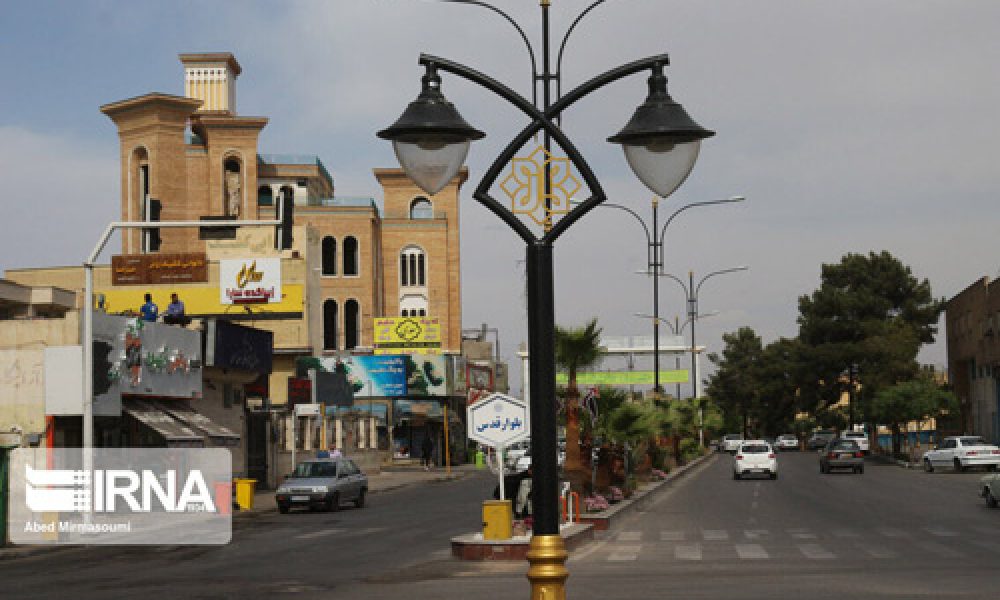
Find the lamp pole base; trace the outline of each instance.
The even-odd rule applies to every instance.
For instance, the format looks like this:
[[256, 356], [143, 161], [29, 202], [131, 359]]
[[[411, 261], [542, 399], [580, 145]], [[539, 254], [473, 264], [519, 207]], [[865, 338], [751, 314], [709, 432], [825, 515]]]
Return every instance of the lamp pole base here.
[[562, 537], [557, 534], [551, 535], [534, 535], [531, 539], [527, 556], [529, 564], [527, 576], [531, 584], [531, 600], [566, 600], [565, 583], [569, 575], [568, 571], [565, 567], [565, 562], [568, 556]]

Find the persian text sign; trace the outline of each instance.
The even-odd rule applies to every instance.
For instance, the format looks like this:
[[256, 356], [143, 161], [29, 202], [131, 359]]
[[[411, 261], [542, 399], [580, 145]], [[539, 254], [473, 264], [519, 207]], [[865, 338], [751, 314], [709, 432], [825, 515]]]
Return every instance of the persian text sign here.
[[215, 545], [228, 543], [231, 538], [231, 455], [225, 448], [111, 448], [88, 449], [93, 455], [93, 467], [86, 470], [82, 469], [84, 448], [17, 448], [10, 455], [9, 537], [16, 544], [180, 545]]
[[[577, 372], [577, 385], [651, 385], [655, 383], [654, 371], [623, 371], [621, 372]], [[687, 383], [689, 379], [688, 370], [674, 370], [660, 371], [660, 383]], [[564, 385], [568, 383], [568, 373], [557, 373], [556, 380], [558, 384]]]
[[112, 285], [170, 284], [175, 283], [194, 283], [207, 281], [207, 259], [205, 253], [186, 253], [164, 254], [153, 254], [129, 255], [115, 255], [111, 258]]
[[382, 317], [374, 319], [374, 346], [376, 354], [397, 354], [408, 353], [439, 354], [441, 349], [441, 328], [439, 319], [424, 317]]
[[219, 264], [220, 282], [220, 303], [225, 304], [245, 304], [278, 303], [282, 301], [281, 280], [281, 258], [252, 258], [236, 260], [221, 260]]
[[468, 438], [493, 447], [505, 447], [529, 436], [530, 432], [529, 421], [529, 409], [525, 402], [503, 394], [495, 393], [476, 403], [467, 407]]

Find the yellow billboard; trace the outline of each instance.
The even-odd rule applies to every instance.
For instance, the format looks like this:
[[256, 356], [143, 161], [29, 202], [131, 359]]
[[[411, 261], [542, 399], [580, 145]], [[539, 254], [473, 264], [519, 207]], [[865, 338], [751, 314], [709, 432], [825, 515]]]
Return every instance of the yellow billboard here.
[[433, 354], [441, 354], [441, 326], [438, 318], [420, 317], [380, 317], [374, 319], [374, 354], [405, 354], [410, 353]]

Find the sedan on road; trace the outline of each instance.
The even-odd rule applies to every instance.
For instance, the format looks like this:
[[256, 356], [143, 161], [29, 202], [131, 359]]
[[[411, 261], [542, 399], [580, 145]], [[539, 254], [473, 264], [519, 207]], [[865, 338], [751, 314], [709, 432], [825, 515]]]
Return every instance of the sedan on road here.
[[834, 431], [826, 430], [821, 430], [813, 433], [807, 442], [807, 447], [811, 450], [822, 449], [832, 440], [836, 438], [836, 434]]
[[829, 473], [834, 469], [849, 469], [855, 473], [859, 474], [864, 472], [864, 456], [858, 444], [854, 440], [840, 439], [834, 439], [829, 442], [820, 454], [819, 467], [821, 473]]
[[1000, 501], [1000, 474], [991, 474], [985, 476], [980, 479], [980, 496], [984, 498], [989, 508], [997, 508]]
[[968, 468], [977, 467], [983, 467], [995, 472], [1000, 464], [1000, 448], [994, 445], [988, 444], [981, 436], [951, 436], [943, 439], [941, 443], [934, 449], [923, 454], [922, 463], [925, 471], [932, 472], [935, 468], [950, 467], [959, 472], [965, 472]]
[[762, 440], [744, 441], [738, 448], [734, 457], [733, 478], [739, 480], [746, 476], [753, 474], [767, 475], [772, 479], [777, 479], [777, 463], [775, 454], [770, 444]]
[[358, 509], [364, 506], [369, 481], [352, 460], [342, 458], [309, 460], [299, 463], [293, 473], [280, 484], [275, 496], [277, 505], [282, 514], [287, 513], [295, 505], [311, 509], [321, 508], [327, 511], [338, 511], [343, 501], [352, 501]]
[[799, 447], [799, 439], [793, 434], [782, 434], [777, 437], [774, 446], [776, 450], [797, 450]]
[[723, 437], [722, 444], [723, 444], [721, 449], [726, 452], [735, 453], [743, 441], [743, 434], [727, 434]]

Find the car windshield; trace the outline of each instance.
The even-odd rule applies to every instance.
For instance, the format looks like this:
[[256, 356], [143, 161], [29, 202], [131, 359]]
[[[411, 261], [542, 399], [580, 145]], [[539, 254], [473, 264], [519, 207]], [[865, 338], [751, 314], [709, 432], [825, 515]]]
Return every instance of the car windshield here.
[[854, 438], [865, 437], [865, 434], [861, 432], [847, 432], [844, 434], [846, 438], [847, 437]]
[[741, 453], [767, 453], [770, 449], [767, 445], [763, 444], [746, 444], [741, 447]]
[[336, 477], [336, 464], [332, 462], [304, 462], [298, 464], [292, 476], [298, 478], [329, 477]]
[[960, 439], [963, 446], [977, 446], [988, 445], [986, 441], [981, 437], [962, 437]]
[[853, 451], [858, 449], [858, 446], [856, 442], [849, 440], [840, 440], [830, 445], [831, 450], [844, 451]]

